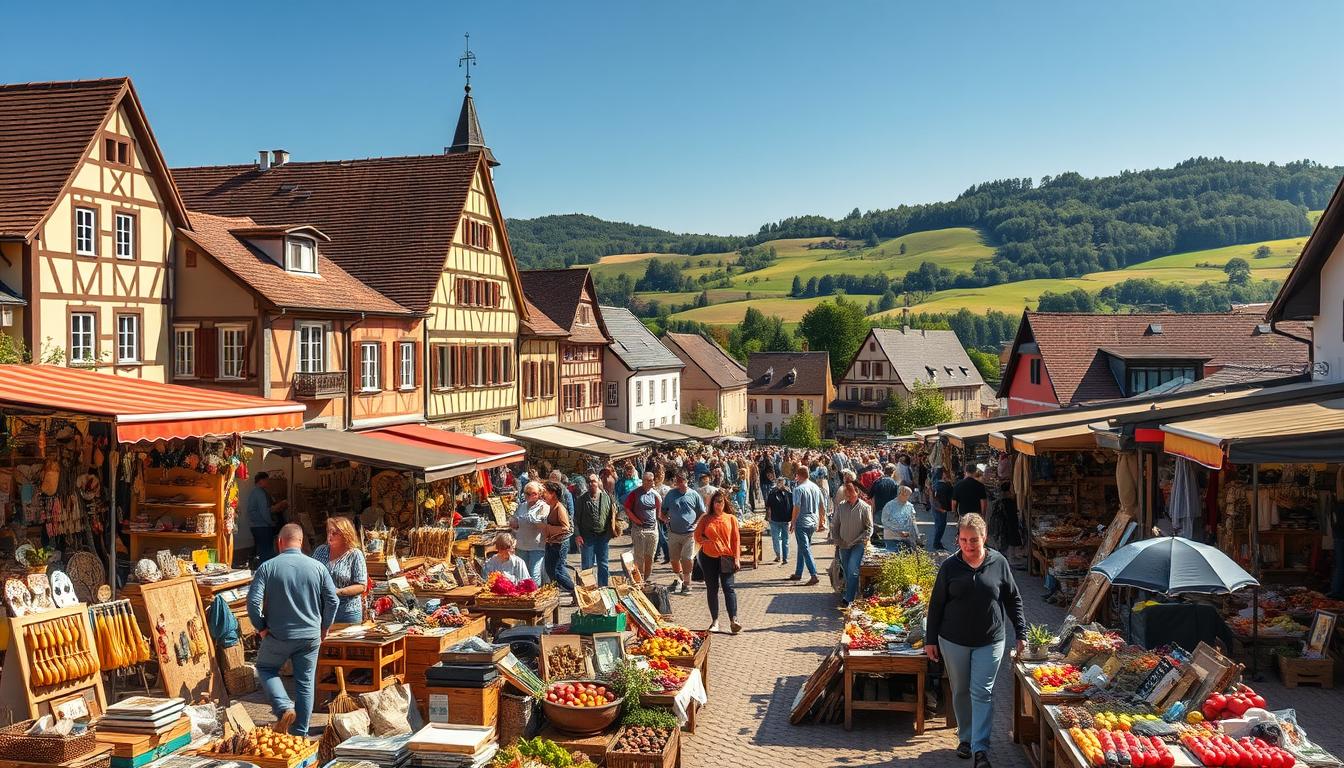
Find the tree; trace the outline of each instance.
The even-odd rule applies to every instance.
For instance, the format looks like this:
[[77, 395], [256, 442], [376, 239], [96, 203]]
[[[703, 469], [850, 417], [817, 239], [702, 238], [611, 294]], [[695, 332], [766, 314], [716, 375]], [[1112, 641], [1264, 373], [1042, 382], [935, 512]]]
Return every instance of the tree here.
[[905, 242], [902, 242], [899, 247], [899, 255], [905, 255], [907, 252], [907, 246]]
[[706, 430], [717, 431], [720, 426], [720, 420], [718, 414], [703, 403], [698, 400], [687, 417], [686, 416], [685, 422], [691, 425], [699, 427]]
[[889, 289], [882, 294], [877, 307], [878, 311], [885, 312], [896, 308], [898, 299], [894, 292]]
[[859, 349], [870, 327], [861, 306], [839, 295], [835, 300], [820, 303], [805, 314], [799, 323], [798, 332], [807, 343], [811, 351], [828, 351], [833, 378], [837, 381], [841, 378]]
[[999, 356], [973, 348], [967, 348], [966, 352], [986, 382], [995, 383], [1000, 382], [1000, 371]]
[[1253, 256], [1256, 259], [1263, 259], [1268, 258], [1272, 255], [1272, 251], [1269, 246], [1262, 244], [1255, 249]]
[[867, 235], [865, 242], [866, 247], [876, 247], [879, 243], [878, 237], [875, 231], [870, 230]]
[[0, 364], [21, 364], [29, 362], [29, 354], [25, 344], [21, 339], [0, 333]]
[[893, 394], [888, 400], [884, 421], [886, 430], [891, 434], [900, 435], [912, 434], [915, 430], [955, 420], [957, 415], [944, 399], [940, 390], [932, 383], [915, 382], [910, 398], [901, 398]]
[[793, 278], [790, 296], [797, 297], [803, 295], [803, 285], [799, 275], [795, 274]]
[[707, 290], [702, 290], [700, 294], [696, 297], [695, 306], [699, 308], [709, 306], [710, 302], [710, 298]]
[[1228, 277], [1227, 282], [1231, 285], [1235, 285], [1244, 286], [1249, 284], [1251, 277], [1251, 269], [1249, 264], [1245, 259], [1238, 257], [1234, 257], [1228, 261], [1223, 270]]
[[782, 424], [780, 430], [780, 440], [787, 446], [797, 448], [818, 448], [821, 444], [821, 436], [819, 424], [816, 418], [812, 413], [810, 404], [805, 400], [796, 414]]

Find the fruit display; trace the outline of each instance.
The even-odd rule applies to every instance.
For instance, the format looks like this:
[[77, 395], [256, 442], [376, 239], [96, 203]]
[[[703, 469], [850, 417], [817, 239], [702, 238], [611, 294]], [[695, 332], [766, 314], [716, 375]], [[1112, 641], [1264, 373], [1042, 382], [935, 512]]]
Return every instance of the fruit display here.
[[1043, 664], [1032, 669], [1031, 674], [1043, 693], [1051, 693], [1061, 691], [1067, 686], [1079, 683], [1080, 679], [1080, 670], [1072, 664]]
[[615, 702], [617, 698], [605, 685], [578, 681], [564, 681], [552, 684], [546, 690], [545, 697], [547, 701], [557, 705], [581, 708], [601, 707]]
[[691, 656], [697, 651], [703, 642], [704, 638], [683, 627], [672, 626], [658, 628], [653, 636], [645, 639], [638, 644], [630, 647], [630, 653], [658, 659]]
[[[1301, 637], [1307, 632], [1308, 627], [1296, 621], [1287, 614], [1281, 614], [1269, 619], [1262, 618], [1259, 624], [1258, 631], [1261, 636], [1288, 637]], [[1250, 636], [1256, 632], [1253, 620], [1249, 618], [1239, 617], [1226, 618], [1227, 625], [1236, 635], [1245, 636]]]
[[1243, 684], [1238, 684], [1230, 694], [1216, 693], [1209, 696], [1199, 708], [1205, 720], [1220, 720], [1240, 717], [1250, 708], [1264, 708], [1266, 704], [1265, 699], [1248, 686]]
[[1175, 764], [1175, 757], [1159, 737], [1146, 737], [1127, 732], [1075, 727], [1068, 728], [1068, 734], [1092, 768], [1172, 768]]
[[1161, 719], [1145, 706], [1124, 704], [1113, 702], [1094, 704], [1090, 702], [1083, 705], [1064, 705], [1059, 708], [1059, 722], [1065, 727], [1095, 728], [1100, 730], [1129, 731], [1134, 723], [1145, 721], [1157, 721]]
[[1074, 635], [1069, 646], [1069, 656], [1080, 655], [1089, 657], [1104, 653], [1110, 653], [1118, 651], [1126, 645], [1120, 635], [1114, 632], [1101, 632], [1094, 630], [1084, 630]]
[[665, 659], [650, 659], [649, 665], [654, 674], [654, 682], [660, 691], [678, 691], [689, 676], [689, 668], [670, 665]]
[[885, 647], [886, 642], [883, 636], [854, 622], [848, 622], [845, 627], [841, 641], [850, 651], [873, 650]]
[[567, 751], [551, 740], [536, 737], [531, 739], [521, 739], [515, 743], [499, 750], [492, 763], [493, 768], [596, 768], [594, 764], [581, 753]]
[[588, 674], [586, 659], [579, 648], [571, 645], [559, 645], [549, 649], [546, 658], [546, 669], [548, 676], [553, 679], [574, 679], [582, 677]]
[[24, 630], [30, 665], [30, 687], [35, 688], [53, 686], [97, 674], [99, 670], [99, 661], [90, 651], [82, 650], [86, 647], [82, 617], [68, 616], [26, 626]]
[[102, 670], [107, 671], [123, 668], [150, 660], [150, 649], [147, 641], [141, 633], [136, 623], [128, 600], [92, 606], [90, 610], [99, 662]]
[[225, 734], [219, 739], [210, 742], [200, 751], [211, 755], [289, 759], [305, 755], [316, 748], [317, 744], [301, 736], [278, 733], [269, 728], [255, 728], [245, 731], [232, 733], [226, 728]]
[[1213, 768], [1224, 766], [1231, 768], [1291, 768], [1297, 760], [1291, 753], [1281, 748], [1270, 745], [1261, 739], [1247, 736], [1237, 739], [1205, 728], [1203, 733], [1193, 732], [1181, 736], [1181, 743], [1204, 765]]
[[661, 755], [672, 733], [671, 729], [650, 727], [634, 726], [626, 728], [610, 751], [648, 755]]

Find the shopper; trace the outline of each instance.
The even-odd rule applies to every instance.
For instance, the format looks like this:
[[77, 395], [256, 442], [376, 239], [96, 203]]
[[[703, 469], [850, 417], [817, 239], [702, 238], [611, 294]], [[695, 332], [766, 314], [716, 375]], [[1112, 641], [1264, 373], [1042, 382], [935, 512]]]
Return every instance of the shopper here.
[[977, 514], [983, 519], [987, 516], [988, 508], [988, 494], [984, 484], [975, 476], [979, 470], [974, 463], [967, 463], [964, 468], [964, 477], [953, 486], [951, 509], [954, 519], [958, 520], [968, 514]]
[[1011, 491], [1011, 482], [1000, 482], [1000, 494], [994, 505], [989, 525], [992, 539], [1000, 552], [1004, 553], [1010, 560], [1021, 560], [1025, 558], [1017, 502]]
[[661, 500], [654, 487], [654, 473], [645, 471], [642, 486], [627, 494], [624, 504], [631, 527], [632, 554], [637, 568], [644, 579], [650, 579], [658, 538], [657, 525], [659, 512], [661, 508]]
[[992, 692], [1005, 647], [1007, 624], [1012, 623], [1018, 654], [1023, 650], [1026, 627], [1021, 598], [1007, 558], [986, 546], [987, 531], [984, 519], [977, 513], [963, 515], [958, 522], [958, 553], [947, 559], [939, 569], [928, 609], [925, 650], [930, 660], [943, 661], [948, 675], [958, 727], [958, 757], [975, 757], [975, 768], [990, 768], [989, 753], [993, 718]]
[[340, 603], [333, 622], [344, 624], [361, 623], [364, 617], [364, 605], [363, 596], [367, 589], [369, 579], [366, 560], [352, 522], [347, 517], [328, 517], [326, 542], [313, 551], [312, 558], [325, 565], [333, 580]]
[[897, 471], [897, 465], [893, 463], [887, 463], [883, 469], [883, 476], [873, 482], [869, 488], [869, 495], [872, 501], [872, 508], [880, 513], [885, 508], [887, 503], [896, 498], [901, 484], [895, 478]]
[[821, 491], [809, 478], [807, 467], [799, 466], [794, 472], [795, 486], [793, 493], [793, 506], [789, 528], [795, 535], [798, 550], [795, 571], [788, 579], [794, 581], [801, 580], [804, 567], [810, 573], [810, 578], [806, 585], [811, 586], [819, 583], [817, 568], [811, 550], [811, 538], [813, 533], [825, 530], [825, 500]]
[[860, 496], [854, 482], [847, 482], [843, 487], [843, 498], [836, 506], [830, 540], [837, 546], [837, 557], [840, 562], [845, 581], [841, 607], [846, 608], [857, 597], [859, 586], [859, 574], [866, 545], [874, 530], [872, 508]]
[[581, 569], [597, 568], [598, 585], [605, 587], [609, 585], [609, 545], [617, 526], [615, 501], [602, 487], [601, 481], [597, 474], [588, 474], [585, 483], [586, 489], [576, 501], [575, 530], [580, 551]]
[[706, 586], [706, 591], [711, 620], [710, 632], [719, 632], [719, 593], [722, 589], [732, 634], [738, 634], [743, 627], [737, 620], [737, 598], [734, 585], [735, 574], [740, 568], [740, 556], [741, 550], [739, 522], [729, 507], [729, 497], [727, 491], [719, 490], [711, 496], [708, 513], [701, 517], [694, 530], [694, 542], [700, 547], [699, 562]]
[[[658, 542], [655, 552], [655, 563], [669, 563], [671, 559], [668, 530], [666, 524], [660, 520], [657, 527], [658, 537]], [[667, 466], [660, 463], [654, 470], [655, 478], [655, 488], [660, 499], [665, 503], [666, 497], [673, 487], [668, 483]]]
[[543, 532], [545, 541], [544, 566], [548, 580], [555, 582], [560, 589], [571, 596], [571, 606], [576, 604], [574, 594], [575, 585], [568, 572], [567, 557], [569, 550], [570, 539], [573, 533], [573, 525], [562, 497], [563, 485], [554, 481], [548, 481], [544, 484], [542, 498], [548, 510]]
[[930, 501], [934, 519], [932, 531], [927, 544], [928, 551], [942, 553], [947, 551], [945, 544], [945, 536], [948, 525], [948, 516], [952, 506], [954, 486], [946, 479], [944, 467], [937, 467], [932, 470], [930, 477]]
[[669, 534], [670, 560], [674, 576], [670, 590], [676, 592], [679, 588], [682, 594], [690, 594], [695, 550], [695, 532], [699, 519], [707, 513], [707, 507], [700, 493], [690, 489], [688, 475], [683, 471], [676, 474], [674, 486], [664, 498], [658, 514], [659, 520], [665, 524]]
[[270, 478], [268, 472], [259, 472], [253, 479], [254, 486], [248, 496], [246, 509], [250, 528], [253, 536], [256, 555], [260, 563], [265, 562], [276, 555], [276, 536], [277, 524], [276, 515], [283, 515], [289, 504], [286, 500], [273, 503], [269, 490]]
[[792, 519], [793, 498], [786, 479], [780, 477], [776, 482], [775, 487], [770, 490], [765, 500], [774, 558], [773, 562], [788, 564], [789, 525]]
[[910, 551], [916, 548], [918, 541], [914, 507], [910, 500], [912, 496], [912, 490], [909, 486], [901, 485], [895, 498], [882, 507], [880, 514], [885, 550], [890, 553]]
[[486, 560], [482, 570], [482, 576], [488, 579], [491, 574], [498, 572], [507, 577], [516, 584], [531, 577], [526, 563], [515, 553], [516, 539], [512, 534], [505, 532], [496, 536], [495, 541], [496, 552], [494, 556]]
[[627, 461], [623, 466], [621, 475], [615, 485], [616, 494], [615, 499], [620, 503], [624, 504], [629, 493], [639, 486], [635, 468], [632, 462]]
[[542, 483], [538, 481], [529, 481], [523, 487], [523, 500], [516, 505], [514, 512], [509, 521], [510, 528], [517, 532], [517, 554], [527, 564], [531, 578], [540, 585], [546, 583], [546, 576], [544, 566], [545, 544], [545, 531], [544, 526], [549, 513], [549, 508], [542, 499]]
[[[248, 616], [261, 639], [256, 662], [261, 684], [270, 699], [273, 713], [277, 719], [275, 731], [306, 737], [313, 706], [315, 672], [321, 643], [333, 623], [339, 602], [334, 582], [327, 568], [302, 552], [304, 533], [299, 525], [290, 523], [281, 528], [277, 540], [281, 552], [259, 566], [250, 585], [248, 595]], [[295, 688], [295, 700], [289, 699], [279, 673], [286, 661], [291, 662]]]

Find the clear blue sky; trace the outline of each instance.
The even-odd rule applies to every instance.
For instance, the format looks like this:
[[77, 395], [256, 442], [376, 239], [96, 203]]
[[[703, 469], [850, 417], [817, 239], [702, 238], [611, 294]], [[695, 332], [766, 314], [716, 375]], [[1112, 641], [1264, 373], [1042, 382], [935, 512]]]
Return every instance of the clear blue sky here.
[[287, 147], [297, 160], [433, 153], [449, 142], [460, 103], [462, 33], [469, 31], [480, 63], [472, 82], [487, 139], [503, 164], [496, 178], [507, 216], [578, 212], [686, 231], [747, 234], [769, 220], [805, 213], [827, 214], [947, 199], [980, 180], [1075, 170], [1088, 175], [1167, 165], [1198, 154], [1268, 161], [1344, 162], [1344, 69], [1337, 63], [1344, 3], [1219, 0], [1111, 3], [945, 2], [517, 2], [330, 2], [134, 3], [118, 8], [80, 2], [7, 4], [3, 82], [131, 75], [168, 159], [174, 166], [248, 162], [259, 148]]

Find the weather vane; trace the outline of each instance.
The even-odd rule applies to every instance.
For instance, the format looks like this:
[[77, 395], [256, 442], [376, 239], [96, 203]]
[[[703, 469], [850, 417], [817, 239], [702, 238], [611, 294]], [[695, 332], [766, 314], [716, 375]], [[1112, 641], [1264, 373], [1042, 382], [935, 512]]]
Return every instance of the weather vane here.
[[464, 35], [466, 41], [464, 54], [459, 59], [459, 69], [465, 65], [466, 69], [466, 90], [470, 92], [471, 66], [476, 63], [476, 55], [470, 50], [469, 43], [469, 32]]

